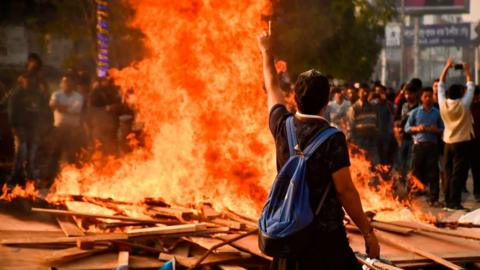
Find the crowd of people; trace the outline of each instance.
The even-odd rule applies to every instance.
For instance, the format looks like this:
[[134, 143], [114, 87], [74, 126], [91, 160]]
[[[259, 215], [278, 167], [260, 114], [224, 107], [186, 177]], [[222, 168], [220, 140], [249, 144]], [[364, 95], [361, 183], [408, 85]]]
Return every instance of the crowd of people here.
[[[342, 130], [350, 143], [363, 150], [367, 158], [372, 164], [370, 170], [378, 172], [378, 168], [387, 168], [390, 176], [397, 175], [398, 180], [408, 183], [413, 176], [425, 186], [425, 191], [416, 191], [415, 195], [426, 196], [429, 204], [434, 207], [444, 207], [448, 209], [465, 209], [461, 202], [462, 192], [467, 192], [466, 185], [470, 168], [473, 176], [473, 193], [476, 201], [480, 203], [480, 160], [474, 156], [480, 149], [480, 88], [473, 84], [469, 66], [463, 63], [463, 71], [466, 78], [466, 84], [452, 84], [446, 89], [446, 73], [454, 66], [453, 61], [449, 60], [441, 76], [430, 85], [425, 85], [420, 79], [415, 78], [403, 84], [398, 91], [387, 87], [378, 82], [372, 84], [358, 83], [336, 86], [331, 80], [331, 91], [330, 100], [323, 114], [330, 124]], [[290, 96], [292, 91], [285, 83], [281, 83], [287, 97], [285, 101], [290, 111], [295, 110], [295, 102]], [[378, 178], [371, 178], [372, 186], [378, 184]], [[440, 199], [440, 189], [445, 194], [443, 203]]]
[[45, 186], [49, 186], [59, 171], [61, 163], [79, 165], [93, 153], [98, 151], [106, 155], [115, 155], [128, 150], [127, 136], [130, 131], [133, 117], [133, 112], [123, 100], [118, 89], [109, 78], [92, 79], [86, 71], [77, 71], [70, 69], [64, 72], [58, 83], [58, 90], [50, 91], [42, 72], [42, 62], [39, 56], [31, 53], [27, 58], [26, 69], [17, 79], [16, 86], [6, 93], [2, 101], [2, 106], [8, 115], [8, 121], [14, 140], [14, 160], [13, 167], [7, 181], [10, 186], [26, 184], [26, 180], [40, 180]]

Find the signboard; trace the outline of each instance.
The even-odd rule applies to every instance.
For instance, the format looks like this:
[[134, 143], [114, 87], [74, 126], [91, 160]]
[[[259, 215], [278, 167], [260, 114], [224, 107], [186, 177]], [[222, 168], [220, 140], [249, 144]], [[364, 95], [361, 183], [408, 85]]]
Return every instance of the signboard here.
[[[405, 0], [405, 13], [408, 14], [454, 14], [469, 13], [470, 1], [468, 0]], [[401, 8], [401, 0], [396, 0], [397, 6], [399, 8]]]
[[[471, 42], [471, 23], [458, 23], [456, 24], [445, 24], [421, 25], [419, 31], [419, 44], [421, 47], [456, 46], [468, 46]], [[385, 38], [386, 38], [386, 47], [400, 47], [400, 25], [388, 25], [386, 28]], [[405, 27], [404, 36], [404, 46], [412, 46], [414, 41], [414, 27]]]

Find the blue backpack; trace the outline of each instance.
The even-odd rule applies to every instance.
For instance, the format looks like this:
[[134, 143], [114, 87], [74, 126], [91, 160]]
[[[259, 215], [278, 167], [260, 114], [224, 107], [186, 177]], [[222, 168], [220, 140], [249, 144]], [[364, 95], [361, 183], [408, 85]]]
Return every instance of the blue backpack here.
[[308, 247], [309, 242], [312, 240], [312, 225], [314, 218], [320, 211], [327, 194], [333, 182], [330, 181], [320, 200], [319, 204], [315, 212], [311, 210], [310, 201], [310, 192], [306, 178], [307, 168], [307, 161], [322, 144], [329, 138], [340, 131], [332, 127], [323, 130], [318, 133], [302, 153], [299, 147], [293, 122], [293, 115], [286, 120], [286, 127], [290, 156], [288, 160], [281, 169], [274, 182], [272, 188], [262, 211], [259, 221], [259, 248], [267, 255], [274, 257], [295, 257], [301, 254], [304, 248]]

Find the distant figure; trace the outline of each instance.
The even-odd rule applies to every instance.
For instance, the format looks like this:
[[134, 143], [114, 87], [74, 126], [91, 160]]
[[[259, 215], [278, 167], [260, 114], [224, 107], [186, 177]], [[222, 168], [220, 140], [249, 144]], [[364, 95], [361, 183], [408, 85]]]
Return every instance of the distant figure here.
[[438, 100], [440, 107], [440, 113], [445, 125], [445, 129], [443, 135], [443, 139], [445, 143], [445, 154], [446, 190], [445, 194], [446, 210], [466, 210], [461, 203], [461, 194], [468, 175], [469, 164], [472, 144], [472, 140], [474, 137], [474, 132], [471, 113], [470, 109], [474, 95], [475, 87], [468, 64], [463, 64], [463, 68], [467, 81], [466, 85], [467, 91], [464, 93], [465, 86], [456, 84], [450, 86], [447, 92], [445, 90], [445, 80], [449, 71], [454, 65], [453, 59], [449, 58], [445, 66], [439, 79], [438, 90]]
[[39, 133], [41, 122], [39, 121], [43, 112], [48, 109], [48, 102], [42, 92], [37, 88], [38, 84], [35, 76], [27, 74], [22, 74], [18, 80], [19, 86], [12, 94], [8, 102], [8, 113], [10, 125], [11, 125], [15, 143], [15, 152], [14, 165], [9, 182], [12, 185], [16, 184], [25, 185], [25, 177], [30, 180], [37, 179], [38, 176], [36, 162], [37, 153], [40, 137]]
[[108, 155], [113, 155], [117, 153], [117, 133], [119, 126], [119, 121], [118, 116], [123, 107], [121, 99], [118, 90], [115, 86], [112, 81], [106, 78], [101, 78], [93, 88], [89, 97], [89, 118], [91, 134], [95, 144], [99, 144], [101, 151]]
[[342, 89], [338, 87], [334, 87], [333, 91], [334, 95], [333, 96], [333, 100], [328, 103], [327, 108], [325, 112], [326, 118], [330, 121], [331, 125], [345, 132], [347, 129], [346, 127], [347, 123], [346, 118], [346, 114], [351, 105], [349, 101], [344, 98]]
[[419, 179], [423, 184], [429, 188], [429, 198], [428, 203], [432, 206], [439, 207], [439, 188], [438, 149], [438, 135], [442, 133], [444, 129], [444, 125], [439, 112], [433, 105], [433, 89], [428, 87], [421, 90], [421, 105], [412, 111], [405, 126], [405, 133], [412, 134], [414, 143], [413, 147], [412, 164], [413, 175]]
[[[477, 86], [475, 89], [475, 92], [471, 108], [471, 112], [473, 117], [473, 121], [474, 129], [475, 139], [473, 140], [472, 153], [480, 153], [480, 87]], [[474, 196], [476, 201], [480, 203], [480, 160], [475, 155], [471, 155], [470, 160], [470, 167], [472, 171], [473, 179]]]
[[358, 96], [359, 98], [356, 103], [351, 106], [348, 112], [348, 116], [350, 131], [351, 141], [362, 149], [366, 151], [367, 158], [372, 164], [372, 168], [379, 163], [377, 146], [378, 134], [378, 114], [376, 108], [368, 100], [369, 90], [367, 85], [362, 85], [358, 91]]
[[378, 152], [379, 160], [380, 164], [385, 165], [393, 165], [393, 155], [395, 147], [393, 132], [393, 127], [394, 107], [392, 102], [388, 100], [387, 95], [387, 88], [382, 85], [377, 85], [375, 88], [376, 99], [372, 101], [373, 105], [376, 107], [378, 118], [378, 142], [377, 140], [378, 148]]
[[52, 172], [56, 172], [58, 167], [58, 163], [61, 159], [68, 163], [74, 163], [76, 162], [81, 140], [81, 119], [84, 100], [83, 96], [75, 90], [75, 83], [73, 75], [64, 75], [61, 80], [60, 89], [52, 94], [50, 100], [50, 106], [54, 111], [54, 138], [55, 138], [52, 158], [53, 160], [51, 165]]
[[43, 62], [38, 54], [34, 53], [30, 53], [27, 58], [26, 65], [25, 63], [26, 69], [26, 73], [31, 76], [35, 76], [38, 84], [39, 89], [45, 94], [48, 95], [49, 91], [48, 84], [45, 82], [43, 73], [41, 75], [41, 70], [43, 66]]

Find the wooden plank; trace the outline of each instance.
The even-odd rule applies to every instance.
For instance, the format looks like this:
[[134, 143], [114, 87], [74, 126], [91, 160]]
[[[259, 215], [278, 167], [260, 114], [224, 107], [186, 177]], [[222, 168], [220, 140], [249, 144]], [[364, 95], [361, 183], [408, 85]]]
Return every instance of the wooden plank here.
[[78, 259], [90, 256], [104, 252], [109, 249], [107, 248], [109, 247], [98, 247], [88, 250], [84, 250], [80, 249], [77, 247], [73, 247], [71, 248], [54, 251], [48, 256], [44, 259], [47, 263], [51, 264], [52, 263], [63, 263], [69, 261]]
[[424, 257], [432, 260], [439, 264], [440, 264], [450, 269], [455, 270], [462, 270], [463, 268], [440, 257], [434, 254], [421, 249], [410, 245], [405, 242], [401, 241], [398, 239], [393, 240], [389, 237], [381, 232], [377, 232], [376, 235], [379, 240], [385, 242], [395, 245], [399, 247], [408, 251], [413, 252]]
[[[235, 255], [227, 254], [212, 254], [200, 263], [199, 266], [204, 266], [208, 265], [225, 263], [242, 260], [247, 258]], [[183, 266], [190, 268], [194, 266], [201, 256], [189, 257], [175, 256], [171, 254], [161, 253], [159, 259], [163, 261], [167, 261], [175, 259], [177, 263]]]
[[129, 267], [129, 252], [127, 251], [120, 251], [118, 254], [118, 259], [116, 269], [128, 269]]
[[198, 232], [207, 230], [207, 225], [203, 224], [183, 224], [181, 225], [166, 226], [158, 227], [154, 227], [138, 229], [132, 229], [127, 231], [127, 235], [130, 237], [151, 236], [156, 235], [170, 235], [183, 233]]
[[107, 215], [93, 214], [73, 211], [65, 210], [50, 209], [38, 208], [32, 208], [32, 211], [35, 212], [47, 213], [55, 215], [79, 216], [85, 217], [98, 218], [118, 220], [128, 221], [135, 222], [140, 222], [152, 224], [157, 224], [157, 223], [161, 224], [165, 221], [164, 220], [158, 219], [150, 219], [134, 218], [123, 216]]
[[370, 225], [376, 229], [378, 229], [384, 231], [400, 234], [405, 235], [407, 235], [413, 232], [414, 230], [410, 228], [407, 228], [395, 225], [395, 224], [382, 223], [380, 222], [372, 221]]
[[[88, 257], [58, 265], [55, 267], [59, 270], [83, 270], [87, 269], [92, 270], [112, 270], [117, 266], [118, 262], [118, 253], [106, 253], [108, 254], [97, 255]], [[144, 257], [131, 255], [129, 258], [129, 265], [131, 269], [157, 269], [163, 265], [163, 262], [155, 258]]]
[[190, 209], [177, 208], [171, 207], [163, 207], [155, 206], [153, 207], [149, 207], [146, 211], [151, 211], [160, 215], [178, 218], [180, 220], [190, 220], [192, 219], [194, 215], [194, 211]]
[[182, 243], [178, 243], [172, 251], [172, 255], [173, 254], [177, 256], [188, 257], [190, 253], [190, 244], [187, 242], [180, 242]]
[[219, 268], [223, 270], [247, 270], [247, 268], [244, 268], [240, 266], [232, 265], [218, 265]]
[[[223, 240], [216, 239], [212, 238], [202, 237], [185, 237], [184, 239], [188, 241], [204, 248], [208, 250], [209, 249], [223, 242]], [[218, 254], [239, 254], [240, 250], [229, 245], [225, 245], [213, 251], [213, 253]]]
[[123, 234], [104, 234], [92, 235], [77, 237], [42, 237], [44, 236], [36, 237], [24, 237], [8, 239], [4, 239], [0, 240], [0, 244], [5, 245], [25, 245], [48, 244], [76, 244], [77, 241], [84, 242], [99, 242], [119, 240], [128, 240], [128, 235], [121, 233]]
[[83, 236], [85, 235], [83, 231], [79, 228], [71, 216], [60, 216], [56, 218], [58, 224], [67, 237], [78, 236]]
[[216, 224], [229, 227], [229, 228], [238, 230], [242, 230], [246, 229], [246, 225], [247, 224], [236, 221], [220, 218], [214, 218], [209, 222]]
[[[258, 247], [258, 240], [257, 235], [251, 235], [230, 244], [232, 246], [241, 250], [255, 255], [261, 257], [270, 261], [272, 260], [272, 258], [263, 254]], [[223, 240], [228, 240], [233, 238], [239, 235], [240, 234], [231, 234], [229, 235], [222, 235], [215, 238], [217, 238]]]

